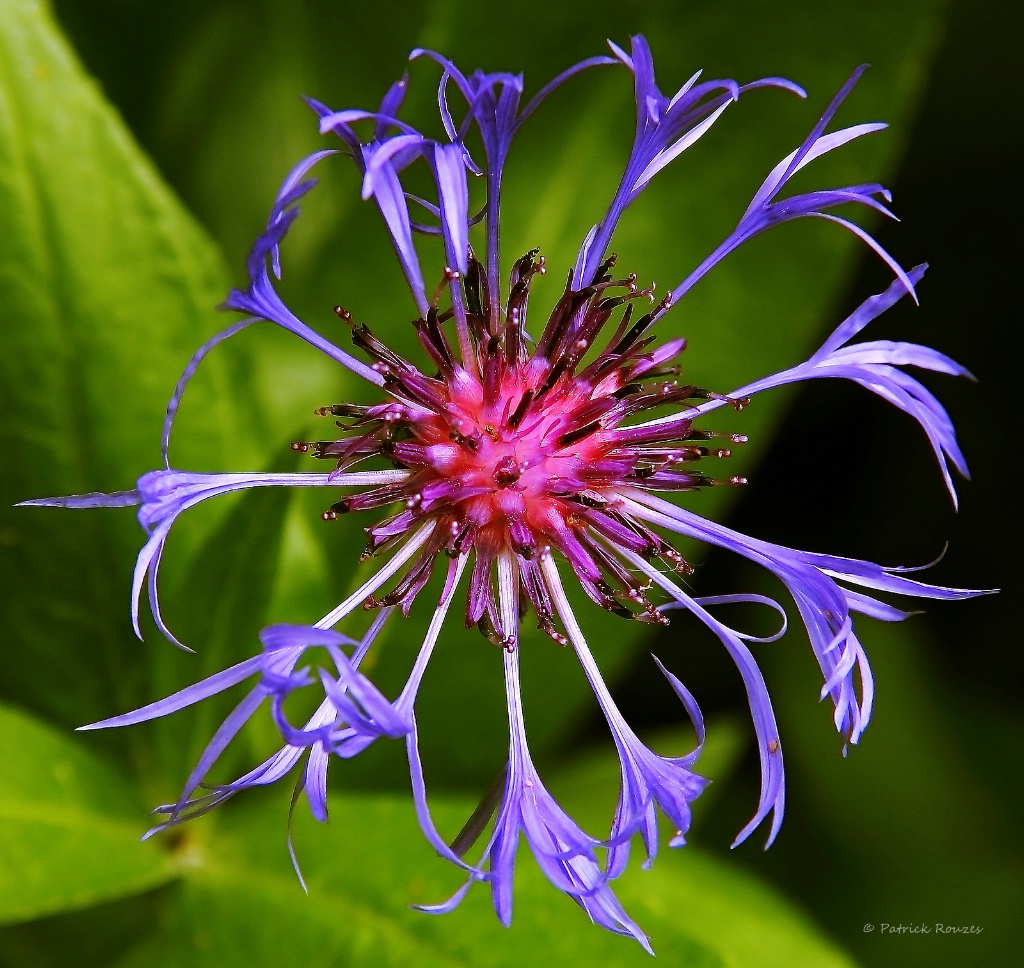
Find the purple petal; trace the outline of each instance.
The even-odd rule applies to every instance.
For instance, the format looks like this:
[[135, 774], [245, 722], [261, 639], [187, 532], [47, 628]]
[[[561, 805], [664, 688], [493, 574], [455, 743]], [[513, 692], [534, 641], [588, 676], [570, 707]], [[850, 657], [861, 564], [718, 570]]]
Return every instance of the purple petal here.
[[[838, 326], [808, 362], [814, 363], [819, 361], [847, 342], [868, 324], [888, 309], [907, 293], [907, 288], [897, 279], [882, 293], [871, 297], [862, 304]], [[914, 285], [920, 282], [928, 268], [926, 263], [913, 268], [908, 275]]]
[[632, 192], [639, 193], [654, 176], [706, 133], [723, 112], [733, 102], [725, 101], [705, 119], [690, 130], [670, 146], [664, 149], [652, 159], [639, 175], [633, 185]]
[[775, 166], [753, 197], [741, 220], [748, 217], [766, 201], [770, 201], [790, 177], [810, 162], [826, 153], [867, 134], [882, 130], [889, 126], [884, 123], [867, 123], [849, 127], [818, 138], [802, 155], [794, 166], [794, 161], [803, 149], [794, 150]]
[[396, 156], [408, 154], [410, 158], [424, 151], [429, 142], [420, 135], [400, 135], [382, 143], [371, 151], [364, 152], [366, 163], [361, 193], [364, 200], [368, 199], [374, 194], [375, 180], [382, 168], [386, 165], [396, 168], [404, 167], [401, 162], [407, 159], [395, 160]]
[[34, 506], [45, 507], [56, 507], [80, 509], [88, 509], [104, 507], [116, 508], [137, 506], [142, 503], [142, 496], [137, 489], [108, 492], [91, 492], [86, 494], [34, 499], [19, 502], [13, 506], [20, 507]]
[[167, 407], [161, 438], [161, 452], [166, 468], [170, 468], [168, 454], [170, 437], [175, 416], [188, 384], [202, 360], [210, 350], [253, 323], [259, 320], [255, 317], [250, 317], [235, 323], [218, 333], [202, 345], [192, 356], [177, 383]]
[[447, 256], [451, 265], [463, 274], [468, 270], [468, 209], [469, 201], [466, 171], [460, 146], [453, 144], [444, 146], [436, 145], [434, 151], [434, 165], [440, 201], [441, 222], [444, 233]]
[[[756, 594], [728, 594], [724, 595], [698, 597], [693, 600], [702, 606], [721, 604], [763, 604], [775, 610], [781, 619], [781, 625], [778, 631], [769, 636], [757, 636], [729, 628], [740, 639], [762, 643], [769, 643], [777, 641], [786, 633], [788, 626], [788, 619], [785, 611], [781, 605], [773, 599], [767, 596]], [[676, 602], [661, 606], [661, 611], [683, 607], [681, 603]]]
[[381, 165], [374, 182], [374, 197], [390, 234], [409, 287], [420, 314], [426, 314], [428, 307], [419, 261], [414, 247], [408, 209], [403, 189], [392, 165], [388, 163]]
[[[409, 77], [406, 71], [400, 79], [393, 84], [382, 100], [379, 109], [379, 114], [383, 116], [397, 116], [407, 90]], [[390, 125], [383, 121], [379, 121], [374, 132], [374, 139], [379, 141], [384, 137]]]
[[215, 695], [253, 675], [260, 671], [262, 660], [260, 655], [246, 660], [186, 688], [164, 699], [140, 708], [134, 711], [105, 720], [78, 727], [78, 731], [84, 731], [132, 725], [162, 717]]
[[617, 59], [605, 56], [596, 56], [583, 60], [564, 71], [549, 82], [534, 96], [520, 114], [513, 127], [517, 130], [550, 93], [562, 85], [565, 81], [586, 69], [596, 66], [616, 65]]
[[853, 73], [833, 98], [826, 110], [797, 151], [791, 156], [789, 164], [780, 177], [780, 183], [785, 183], [789, 178], [803, 163], [803, 159], [814, 147], [842, 103], [867, 69], [867, 65], [861, 65]]
[[204, 750], [188, 779], [176, 805], [175, 812], [186, 806], [192, 793], [201, 783], [218, 758], [263, 702], [267, 695], [257, 686], [240, 702], [219, 727]]

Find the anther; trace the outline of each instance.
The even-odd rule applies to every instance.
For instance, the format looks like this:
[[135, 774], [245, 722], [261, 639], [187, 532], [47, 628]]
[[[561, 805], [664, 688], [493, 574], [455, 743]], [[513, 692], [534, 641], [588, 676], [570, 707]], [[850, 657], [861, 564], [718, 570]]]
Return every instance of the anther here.
[[516, 408], [506, 422], [509, 428], [514, 429], [518, 427], [525, 415], [534, 396], [534, 391], [531, 389], [526, 391], [520, 400]]
[[593, 278], [598, 281], [607, 275], [609, 271], [617, 262], [617, 254], [613, 252], [609, 254], [607, 258], [601, 264], [598, 268]]
[[561, 435], [555, 442], [556, 449], [563, 449], [572, 445], [600, 430], [602, 426], [600, 420], [596, 420], [574, 430]]
[[299, 441], [290, 443], [290, 449], [300, 453], [308, 453], [312, 446], [310, 443]]
[[351, 324], [353, 318], [351, 313], [343, 307], [339, 305], [335, 305], [332, 310], [338, 318], [347, 324]]
[[542, 620], [538, 627], [554, 641], [555, 643], [564, 648], [568, 645], [568, 639], [556, 629], [550, 622]]
[[347, 513], [351, 510], [350, 506], [346, 501], [342, 500], [334, 504], [327, 510], [323, 512], [321, 516], [323, 520], [328, 521], [336, 520], [339, 515]]
[[434, 292], [431, 304], [436, 308], [439, 302], [444, 289], [452, 282], [459, 279], [462, 275], [457, 271], [446, 265], [442, 278]]
[[666, 626], [670, 625], [670, 619], [662, 612], [648, 603], [648, 606], [644, 613], [639, 613], [636, 617], [642, 621], [647, 621], [655, 623], [659, 625]]

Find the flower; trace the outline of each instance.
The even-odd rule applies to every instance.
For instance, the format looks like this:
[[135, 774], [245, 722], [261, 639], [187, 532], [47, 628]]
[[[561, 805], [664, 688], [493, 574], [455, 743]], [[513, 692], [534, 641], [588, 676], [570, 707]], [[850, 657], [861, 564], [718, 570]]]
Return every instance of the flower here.
[[[384, 562], [355, 592], [312, 625], [273, 625], [262, 632], [260, 653], [156, 703], [83, 729], [123, 726], [167, 715], [255, 677], [256, 682], [212, 737], [176, 802], [162, 806], [159, 830], [199, 815], [248, 787], [271, 784], [302, 763], [301, 786], [314, 818], [327, 818], [327, 772], [331, 757], [352, 758], [380, 737], [405, 741], [418, 820], [430, 844], [468, 876], [464, 888], [429, 912], [453, 909], [475, 882], [488, 883], [499, 919], [510, 922], [515, 853], [523, 836], [552, 884], [572, 897], [597, 924], [651, 946], [612, 893], [611, 882], [626, 868], [632, 837], [639, 834], [650, 865], [658, 851], [658, 808], [677, 831], [670, 845], [681, 846], [705, 780], [693, 772], [705, 734], [698, 706], [681, 682], [657, 662], [696, 728], [699, 746], [684, 757], [663, 757], [642, 744], [616, 707], [565, 592], [565, 581], [575, 581], [597, 606], [625, 619], [666, 625], [673, 608], [687, 609], [716, 634], [740, 670], [748, 697], [762, 765], [761, 800], [737, 843], [770, 817], [769, 844], [779, 831], [785, 799], [782, 748], [769, 694], [745, 635], [714, 617], [712, 607], [734, 601], [761, 602], [785, 614], [772, 599], [747, 594], [692, 598], [681, 579], [693, 570], [671, 542], [674, 534], [732, 550], [781, 578], [797, 606], [845, 743], [856, 743], [871, 717], [872, 675], [852, 618], [856, 612], [895, 622], [909, 614], [875, 598], [871, 591], [944, 599], [966, 598], [982, 592], [924, 584], [897, 568], [791, 549], [737, 533], [658, 495], [746, 483], [702, 470], [747, 440], [699, 428], [702, 415], [727, 405], [740, 412], [755, 394], [785, 384], [830, 376], [852, 380], [914, 418], [924, 430], [955, 502], [949, 465], [967, 474], [947, 413], [904, 366], [967, 376], [961, 366], [927, 346], [886, 341], [849, 341], [906, 293], [914, 300], [925, 266], [906, 271], [864, 230], [832, 210], [852, 203], [889, 215], [889, 192], [875, 183], [784, 195], [791, 177], [820, 156], [885, 125], [863, 124], [825, 133], [835, 112], [864, 69], [854, 72], [804, 141], [771, 171], [721, 245], [658, 302], [634, 274], [618, 275], [609, 246], [619, 218], [656, 175], [699, 140], [739, 96], [764, 87], [805, 94], [784, 78], [765, 78], [746, 85], [693, 77], [670, 98], [660, 93], [646, 41], [634, 36], [629, 54], [618, 47], [566, 70], [521, 109], [522, 77], [501, 73], [467, 75], [435, 52], [413, 51], [443, 67], [437, 98], [445, 137], [433, 140], [398, 118], [409, 78], [398, 80], [376, 111], [334, 110], [310, 100], [322, 133], [340, 138], [341, 148], [316, 151], [286, 177], [248, 261], [248, 285], [229, 293], [225, 305], [246, 315], [198, 350], [173, 393], [163, 432], [164, 467], [142, 476], [134, 490], [24, 502], [65, 507], [136, 506], [147, 538], [134, 569], [131, 621], [140, 636], [139, 601], [146, 585], [156, 624], [177, 645], [160, 609], [158, 575], [167, 535], [180, 513], [211, 497], [252, 487], [319, 487], [333, 493], [326, 521], [348, 513], [373, 512], [362, 559]], [[896, 280], [846, 318], [808, 360], [723, 395], [678, 380], [684, 340], [656, 341], [656, 324], [709, 270], [745, 241], [784, 221], [810, 217], [829, 220], [857, 235], [891, 268]], [[513, 262], [506, 292], [499, 245], [502, 175], [514, 136], [550, 90], [582, 70], [600, 66], [625, 67], [635, 86], [636, 131], [625, 171], [605, 216], [588, 233], [553, 311], [532, 338], [527, 319], [531, 286], [547, 267], [536, 249]], [[331, 439], [295, 442], [292, 448], [327, 463], [325, 473], [194, 473], [171, 468], [167, 442], [187, 382], [207, 352], [257, 320], [272, 321], [377, 388], [380, 403], [324, 406], [341, 431]], [[312, 168], [340, 156], [350, 157], [362, 174], [362, 195], [378, 206], [417, 312], [415, 326], [427, 365], [407, 360], [342, 307], [335, 307], [364, 360], [323, 337], [292, 313], [274, 287], [281, 274], [280, 245], [312, 186]], [[447, 844], [433, 825], [420, 761], [415, 706], [420, 682], [456, 598], [464, 600], [465, 622], [503, 650], [510, 746], [504, 772], [455, 844]], [[622, 769], [618, 805], [606, 838], [584, 832], [547, 792], [530, 755], [520, 693], [518, 633], [526, 615], [577, 656], [611, 732]], [[361, 671], [362, 661], [396, 610], [408, 615], [440, 562], [446, 582], [401, 695], [391, 702]], [[245, 723], [266, 702], [283, 743], [276, 753], [230, 784], [206, 782], [211, 768]], [[439, 238], [443, 252], [437, 289], [429, 291], [413, 239], [416, 233]], [[403, 177], [416, 164], [424, 165], [436, 190], [432, 201], [407, 193]], [[315, 712], [300, 726], [288, 719], [284, 702], [297, 691], [314, 694]], [[377, 614], [360, 637], [334, 630], [364, 608]], [[470, 175], [483, 179], [485, 200], [478, 214], [470, 209]], [[463, 859], [495, 817], [478, 862]], [[329, 669], [300, 665], [311, 649], [327, 657]], [[483, 152], [474, 158], [468, 140], [475, 131]], [[466, 108], [452, 111], [451, 89]], [[470, 241], [481, 222], [482, 246]]]

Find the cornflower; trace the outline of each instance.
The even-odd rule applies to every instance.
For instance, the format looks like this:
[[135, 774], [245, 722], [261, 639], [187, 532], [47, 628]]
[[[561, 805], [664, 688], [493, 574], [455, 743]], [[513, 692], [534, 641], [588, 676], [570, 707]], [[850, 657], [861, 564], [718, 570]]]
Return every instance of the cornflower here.
[[[413, 51], [441, 65], [438, 101], [444, 137], [431, 139], [398, 117], [409, 77], [393, 84], [376, 111], [331, 109], [311, 99], [321, 133], [339, 138], [343, 146], [310, 154], [287, 175], [248, 260], [248, 285], [230, 293], [224, 305], [245, 315], [198, 350], [173, 393], [162, 435], [164, 466], [143, 476], [132, 490], [24, 502], [65, 507], [136, 506], [147, 538], [133, 572], [132, 621], [140, 638], [139, 602], [146, 585], [158, 629], [176, 644], [159, 606], [158, 573], [169, 530], [182, 512], [214, 496], [257, 487], [317, 487], [339, 495], [322, 517], [375, 511], [361, 559], [384, 562], [359, 588], [314, 624], [266, 627], [258, 654], [156, 703], [82, 728], [119, 727], [165, 716], [253, 678], [252, 687], [212, 737], [175, 803], [162, 806], [159, 831], [204, 813], [247, 788], [274, 783], [301, 764], [299, 786], [315, 819], [326, 821], [329, 758], [355, 756], [382, 736], [405, 742], [417, 817], [428, 842], [467, 875], [462, 890], [426, 911], [449, 911], [477, 881], [488, 884], [501, 922], [511, 921], [515, 853], [523, 836], [547, 877], [601, 926], [651, 946], [610, 889], [638, 833], [649, 865], [658, 851], [658, 807], [676, 831], [670, 845], [681, 846], [705, 780], [693, 771], [705, 735], [698, 706], [683, 684], [655, 659], [695, 727], [699, 745], [688, 755], [666, 758], [644, 745], [620, 715], [565, 592], [574, 581], [597, 606], [622, 618], [665, 626], [674, 607], [689, 611], [716, 634], [741, 672], [762, 763], [760, 802], [736, 844], [769, 818], [768, 844], [780, 829], [784, 799], [783, 750], [767, 688], [744, 634], [712, 615], [713, 606], [745, 600], [781, 607], [760, 594], [692, 597], [683, 580], [693, 569], [671, 542], [677, 535], [744, 555], [779, 578], [795, 600], [844, 742], [857, 743], [871, 715], [873, 679], [852, 615], [899, 621], [909, 614], [873, 597], [879, 590], [915, 598], [962, 599], [982, 592], [924, 584], [902, 569], [793, 549], [737, 533], [663, 497], [746, 480], [702, 471], [747, 438], [699, 428], [702, 416], [724, 406], [741, 411], [756, 393], [818, 377], [850, 379], [914, 418], [925, 432], [955, 503], [950, 466], [967, 475], [947, 411], [903, 366], [970, 375], [942, 353], [913, 343], [850, 340], [905, 294], [914, 299], [926, 266], [906, 271], [866, 231], [833, 210], [855, 204], [890, 216], [888, 191], [873, 183], [784, 195], [791, 177], [820, 156], [886, 126], [872, 122], [826, 133], [827, 126], [864, 69], [851, 75], [803, 142], [772, 169], [730, 233], [712, 253], [659, 301], [630, 274], [617, 275], [609, 244], [621, 216], [658, 173], [702, 137], [738, 97], [761, 87], [805, 94], [791, 81], [771, 76], [745, 85], [693, 76], [669, 99], [657, 87], [648, 43], [634, 36], [629, 54], [618, 47], [565, 70], [522, 108], [523, 77], [505, 73], [464, 73], [436, 52]], [[658, 343], [654, 327], [713, 266], [747, 240], [782, 222], [810, 217], [832, 221], [864, 241], [893, 270], [894, 282], [846, 317], [808, 360], [723, 395], [679, 380], [683, 338]], [[546, 265], [536, 249], [515, 260], [505, 291], [499, 249], [502, 175], [513, 137], [549, 92], [580, 71], [605, 64], [627, 69], [635, 86], [636, 127], [631, 154], [606, 215], [588, 232], [555, 307], [534, 338], [526, 327], [531, 287]], [[342, 402], [317, 411], [337, 419], [338, 435], [291, 445], [328, 465], [324, 473], [198, 473], [171, 468], [167, 453], [171, 427], [186, 386], [206, 352], [258, 319], [280, 325], [380, 391], [380, 402], [365, 407]], [[362, 175], [362, 195], [378, 206], [415, 306], [415, 329], [428, 362], [423, 368], [402, 356], [340, 306], [336, 308], [365, 362], [315, 331], [288, 309], [274, 286], [281, 273], [279, 247], [314, 182], [310, 170], [339, 155], [352, 159]], [[417, 692], [452, 605], [462, 596], [465, 624], [502, 649], [509, 724], [508, 758], [499, 781], [454, 844], [445, 843], [431, 818], [419, 751], [415, 707]], [[622, 770], [618, 804], [606, 838], [584, 832], [546, 790], [529, 751], [520, 690], [520, 627], [528, 616], [557, 643], [575, 651], [611, 732]], [[443, 588], [405, 687], [392, 701], [360, 669], [381, 630], [397, 610], [407, 616], [434, 573], [443, 574]], [[281, 749], [230, 784], [206, 782], [214, 763], [254, 713], [267, 704], [281, 734]], [[435, 237], [443, 249], [441, 284], [429, 292], [413, 240], [416, 233]], [[426, 166], [436, 193], [432, 201], [408, 193], [402, 181], [414, 164]], [[296, 691], [313, 695], [319, 704], [307, 722], [292, 723], [284, 706]], [[377, 612], [367, 631], [355, 636], [334, 629], [363, 610]], [[469, 174], [483, 180], [486, 200], [478, 213], [469, 211]], [[330, 669], [301, 665], [311, 649], [329, 657]], [[489, 828], [478, 862], [464, 857]], [[483, 222], [483, 245], [473, 248], [470, 228]], [[467, 141], [474, 130], [483, 149], [474, 158]], [[449, 106], [451, 93], [466, 103], [461, 115]]]

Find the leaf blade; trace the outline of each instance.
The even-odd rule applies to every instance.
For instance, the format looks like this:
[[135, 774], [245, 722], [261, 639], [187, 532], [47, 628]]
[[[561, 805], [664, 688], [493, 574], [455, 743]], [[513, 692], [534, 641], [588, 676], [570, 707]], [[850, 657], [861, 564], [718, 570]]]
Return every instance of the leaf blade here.
[[15, 923], [141, 893], [177, 877], [177, 866], [171, 855], [156, 845], [138, 843], [145, 828], [136, 792], [122, 774], [87, 750], [77, 738], [57, 732], [14, 708], [0, 706], [0, 731], [9, 745], [0, 763], [0, 860], [0, 924]]
[[[128, 516], [10, 508], [18, 500], [59, 494], [130, 487], [141, 473], [159, 464], [159, 430], [174, 380], [195, 349], [216, 327], [214, 307], [228, 287], [217, 250], [175, 199], [59, 35], [41, 4], [27, 0], [5, 0], [0, 25], [0, 240], [0, 398], [0, 443], [12, 459], [0, 487], [3, 543], [0, 574], [7, 590], [0, 614], [13, 639], [15, 655], [45, 656], [55, 678], [42, 689], [31, 666], [15, 659], [5, 678], [5, 691], [69, 724], [96, 717], [96, 695], [82, 695], [77, 684], [92, 680], [89, 656], [98, 658], [107, 676], [93, 688], [125, 706], [135, 699], [138, 676], [117, 676], [132, 649], [125, 580], [140, 537]], [[253, 423], [240, 418], [252, 399], [243, 381], [216, 360], [208, 362], [191, 395], [181, 433], [172, 444], [175, 458], [200, 469], [221, 460], [244, 462], [256, 451]]]
[[[297, 826], [297, 843], [310, 890], [307, 898], [295, 882], [283, 850], [272, 846], [283, 834], [280, 811], [259, 807], [238, 812], [231, 830], [222, 830], [203, 864], [192, 872], [163, 934], [127, 958], [118, 968], [182, 964], [215, 965], [236, 957], [251, 965], [403, 965], [488, 968], [588, 963], [624, 968], [649, 964], [649, 957], [632, 941], [596, 929], [570, 900], [553, 889], [523, 849], [517, 873], [515, 923], [505, 930], [494, 916], [485, 887], [479, 885], [452, 915], [432, 916], [409, 910], [408, 903], [433, 903], [453, 892], [461, 877], [436, 857], [420, 835], [409, 800], [382, 796], [336, 797], [332, 823], [325, 828], [301, 821]], [[689, 848], [661, 858], [650, 873], [634, 869], [617, 882], [621, 900], [652, 935], [660, 963], [681, 968], [850, 968], [852, 963], [787, 902], [757, 880]], [[455, 828], [473, 807], [468, 801], [442, 799], [434, 805], [441, 826]]]

